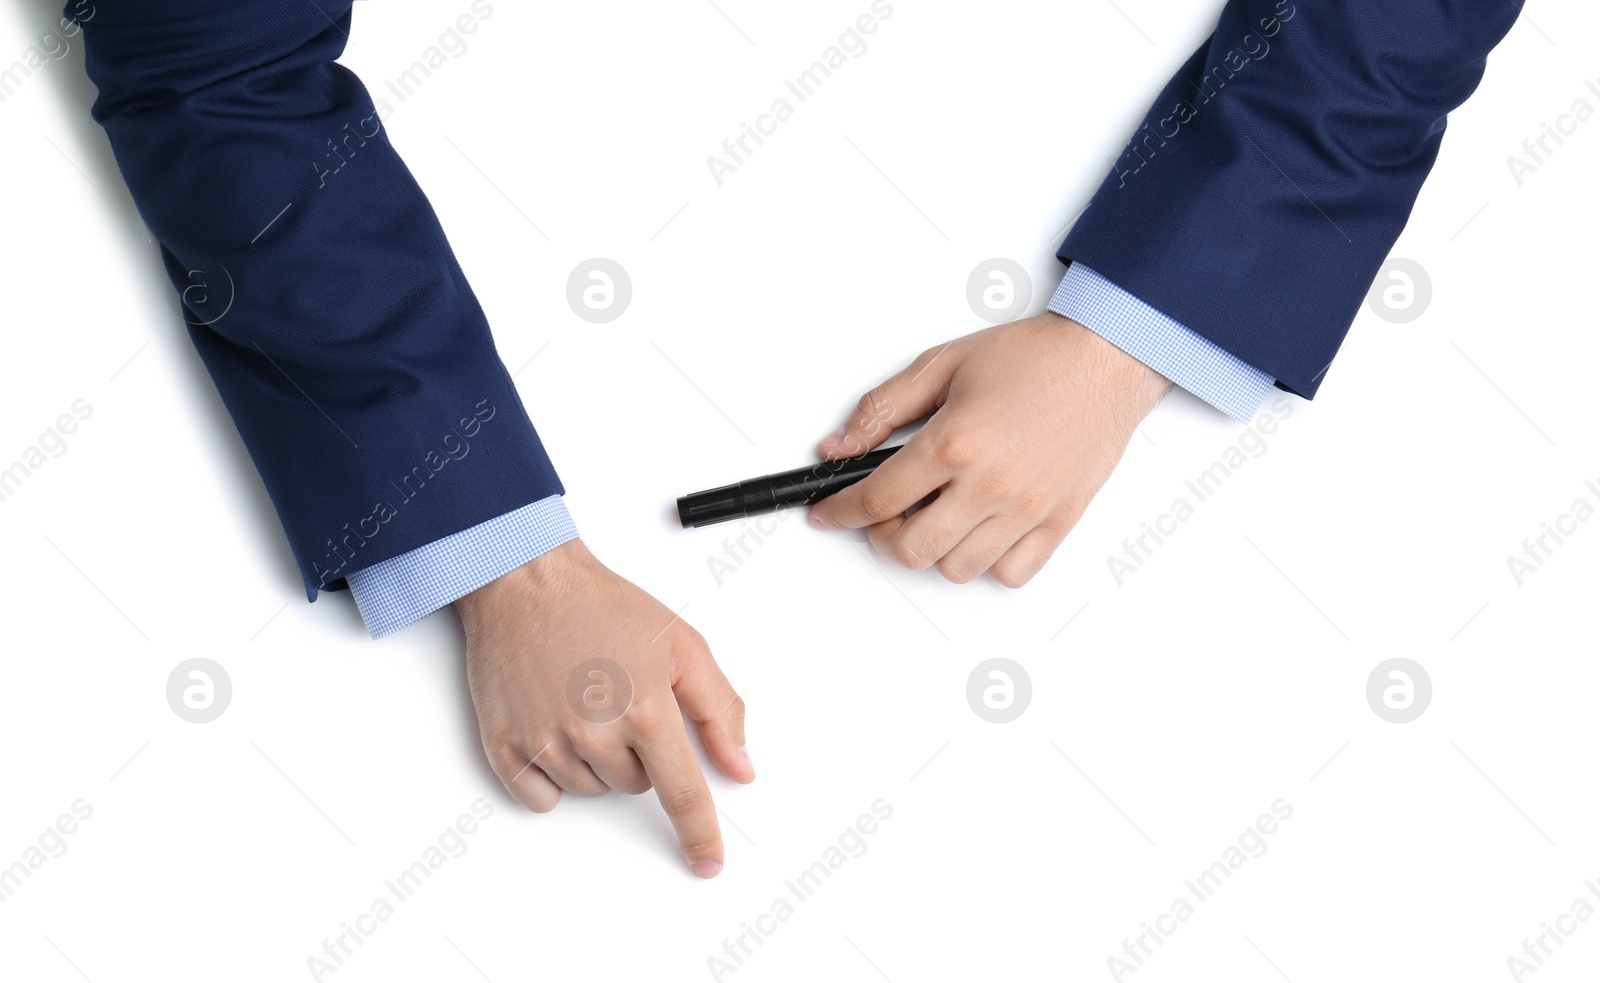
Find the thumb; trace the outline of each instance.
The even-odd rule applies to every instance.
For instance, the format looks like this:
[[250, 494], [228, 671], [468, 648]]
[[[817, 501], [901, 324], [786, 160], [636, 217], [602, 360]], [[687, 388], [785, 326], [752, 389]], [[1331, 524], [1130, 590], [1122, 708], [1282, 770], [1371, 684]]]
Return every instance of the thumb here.
[[948, 351], [954, 341], [923, 352], [907, 367], [861, 397], [846, 424], [818, 444], [818, 451], [824, 459], [835, 459], [859, 456], [883, 443], [893, 430], [927, 416], [941, 404], [959, 359]]
[[720, 770], [738, 782], [748, 783], [754, 780], [755, 772], [745, 745], [744, 723], [745, 705], [716, 663], [702, 639], [692, 636], [684, 642], [677, 661], [679, 669], [672, 688], [681, 708], [699, 724], [706, 749]]

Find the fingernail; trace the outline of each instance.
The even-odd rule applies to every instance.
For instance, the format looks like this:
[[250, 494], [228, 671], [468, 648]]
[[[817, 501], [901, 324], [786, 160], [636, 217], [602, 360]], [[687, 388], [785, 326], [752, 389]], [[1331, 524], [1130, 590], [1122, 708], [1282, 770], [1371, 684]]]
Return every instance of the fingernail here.
[[715, 860], [705, 860], [692, 863], [691, 869], [695, 876], [706, 879], [716, 876], [721, 870], [723, 866], [722, 862]]
[[753, 775], [755, 770], [749, 753], [746, 747], [742, 746], [738, 750], [738, 757], [743, 766]]
[[814, 528], [821, 530], [827, 530], [832, 528], [823, 518], [814, 511], [808, 515], [808, 523]]
[[819, 442], [821, 447], [830, 447], [838, 445], [843, 439], [848, 431], [848, 426], [842, 426]]

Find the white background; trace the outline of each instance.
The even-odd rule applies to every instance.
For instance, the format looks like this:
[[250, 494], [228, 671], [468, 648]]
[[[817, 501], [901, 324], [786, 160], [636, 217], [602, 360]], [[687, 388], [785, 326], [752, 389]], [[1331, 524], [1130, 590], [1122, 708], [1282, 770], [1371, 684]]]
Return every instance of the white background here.
[[[714, 780], [729, 862], [714, 882], [691, 879], [652, 796], [567, 801], [544, 817], [520, 811], [481, 760], [455, 617], [447, 611], [374, 644], [345, 594], [308, 605], [267, 497], [185, 334], [174, 298], [97, 125], [77, 45], [0, 103], [7, 342], [0, 393], [0, 462], [10, 463], [80, 397], [94, 414], [1, 508], [0, 867], [12, 863], [78, 798], [94, 813], [0, 908], [1, 975], [15, 980], [289, 980], [480, 796], [495, 810], [477, 834], [326, 980], [713, 979], [708, 962], [879, 798], [894, 815], [727, 980], [1109, 979], [1108, 961], [1279, 797], [1294, 814], [1131, 978], [1154, 980], [1505, 980], [1508, 959], [1600, 878], [1594, 785], [1597, 521], [1588, 522], [1518, 587], [1505, 562], [1600, 479], [1593, 429], [1596, 119], [1517, 186], [1505, 160], [1578, 98], [1600, 70], [1600, 15], [1582, 4], [1536, 5], [1493, 55], [1480, 93], [1452, 118], [1442, 157], [1395, 252], [1430, 272], [1432, 306], [1405, 325], [1362, 311], [1315, 404], [1291, 398], [1292, 417], [1120, 587], [1105, 562], [1241, 436], [1241, 427], [1179, 392], [1144, 422], [1119, 470], [1046, 571], [1019, 593], [983, 581], [962, 588], [867, 557], [863, 537], [816, 533], [794, 514], [719, 586], [706, 563], [738, 525], [683, 532], [669, 514], [680, 493], [804, 463], [861, 392], [926, 348], [983, 325], [964, 299], [967, 276], [985, 258], [1009, 256], [1032, 273], [1035, 312], [1060, 279], [1054, 249], [1159, 87], [1215, 24], [1217, 2], [899, 2], [868, 44], [719, 188], [704, 163], [869, 7], [865, 0], [496, 5], [468, 45], [402, 104], [384, 88], [470, 7], [463, 2], [361, 4], [346, 60], [394, 110], [385, 127], [434, 203], [569, 490], [568, 500], [590, 548], [699, 628], [748, 703], [754, 785]], [[580, 321], [565, 303], [568, 273], [594, 255], [620, 261], [634, 280], [633, 306], [607, 326]], [[186, 723], [166, 703], [167, 674], [196, 655], [217, 660], [233, 679], [232, 705], [215, 723]], [[1367, 675], [1395, 655], [1417, 660], [1433, 679], [1433, 703], [1414, 723], [1387, 723], [1367, 705]], [[968, 674], [994, 656], [1026, 667], [1033, 701], [1013, 724], [984, 722], [966, 702]], [[1538, 983], [1590, 979], [1600, 968], [1600, 918], [1584, 924], [1538, 971]], [[31, 0], [0, 13], [0, 64], [15, 58], [57, 17], [58, 5]]]

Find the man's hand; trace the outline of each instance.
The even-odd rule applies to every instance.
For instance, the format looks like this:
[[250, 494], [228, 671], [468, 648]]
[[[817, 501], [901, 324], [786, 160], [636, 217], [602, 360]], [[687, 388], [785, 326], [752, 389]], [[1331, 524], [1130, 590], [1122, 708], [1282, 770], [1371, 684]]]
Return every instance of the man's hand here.
[[[1113, 470], [1137, 425], [1172, 383], [1072, 320], [1050, 313], [983, 330], [922, 353], [909, 367], [863, 396], [849, 423], [818, 446], [824, 459], [856, 457], [882, 444], [892, 430], [932, 413], [931, 419], [904, 447], [868, 477], [811, 508], [810, 522], [821, 529], [864, 528], [878, 552], [917, 571], [935, 565], [947, 579], [964, 584], [987, 571], [1007, 587], [1020, 587], [1036, 574], [1067, 535]], [[934, 493], [938, 497], [908, 518], [904, 513]]]
[[722, 870], [724, 854], [715, 808], [685, 730], [679, 707], [700, 724], [706, 749], [723, 773], [744, 784], [755, 778], [744, 744], [744, 704], [715, 663], [702, 636], [659, 602], [600, 563], [579, 540], [570, 541], [456, 602], [467, 636], [469, 680], [484, 746], [492, 766], [512, 796], [536, 813], [552, 810], [562, 794], [601, 795], [612, 789], [637, 794], [654, 787], [676, 830], [684, 856], [697, 876], [710, 878]]

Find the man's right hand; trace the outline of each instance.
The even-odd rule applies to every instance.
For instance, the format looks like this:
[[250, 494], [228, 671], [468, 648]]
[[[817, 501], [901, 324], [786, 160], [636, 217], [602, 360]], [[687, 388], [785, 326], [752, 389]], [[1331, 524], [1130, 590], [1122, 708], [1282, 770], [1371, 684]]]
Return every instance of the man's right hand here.
[[488, 759], [511, 795], [536, 813], [552, 810], [563, 792], [596, 796], [614, 789], [636, 795], [654, 787], [677, 833], [685, 859], [697, 876], [710, 878], [722, 870], [724, 853], [715, 807], [684, 727], [680, 708], [701, 725], [704, 744], [719, 769], [737, 782], [752, 782], [755, 773], [744, 745], [744, 703], [717, 666], [700, 634], [652, 597], [605, 567], [579, 540], [572, 540], [455, 602], [467, 636], [469, 682]]
[[[914, 570], [934, 566], [953, 582], [966, 583], [987, 572], [1008, 588], [1022, 587], [1043, 567], [1108, 479], [1141, 419], [1157, 405], [1173, 383], [1077, 322], [1051, 312], [986, 329], [924, 352], [907, 368], [863, 396], [849, 422], [818, 447], [830, 461], [857, 456], [882, 444], [894, 429], [929, 415], [926, 425], [872, 475], [811, 507], [810, 522], [822, 529], [864, 529], [876, 551]], [[930, 503], [907, 518], [910, 508], [935, 496]]]

